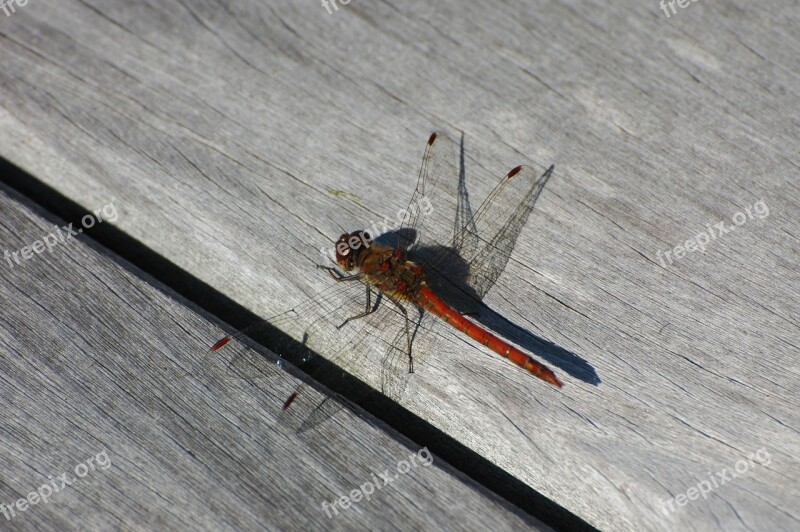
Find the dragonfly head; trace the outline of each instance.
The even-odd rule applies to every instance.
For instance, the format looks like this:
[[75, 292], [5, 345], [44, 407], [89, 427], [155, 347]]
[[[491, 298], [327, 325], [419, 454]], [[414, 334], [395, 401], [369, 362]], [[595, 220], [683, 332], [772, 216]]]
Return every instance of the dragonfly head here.
[[336, 242], [336, 261], [343, 270], [347, 271], [351, 271], [360, 265], [359, 257], [362, 251], [370, 246], [372, 239], [370, 235], [366, 231], [362, 230], [349, 233], [342, 234]]

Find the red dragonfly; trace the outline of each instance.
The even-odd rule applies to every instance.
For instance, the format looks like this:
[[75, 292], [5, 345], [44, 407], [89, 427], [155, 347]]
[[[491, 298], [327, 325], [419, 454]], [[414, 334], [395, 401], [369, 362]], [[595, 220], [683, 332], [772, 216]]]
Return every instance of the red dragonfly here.
[[[427, 143], [417, 185], [408, 208], [399, 212], [397, 226], [375, 239], [375, 231], [360, 230], [342, 234], [334, 245], [335, 266], [320, 266], [336, 281], [334, 285], [286, 312], [219, 340], [210, 350], [216, 352], [240, 336], [251, 336], [259, 328], [274, 332], [264, 344], [280, 355], [301, 349], [323, 355], [339, 367], [369, 382], [377, 380], [375, 365], [366, 363], [381, 348], [384, 352], [380, 365], [380, 390], [396, 400], [402, 394], [409, 374], [414, 373], [414, 361], [441, 348], [441, 338], [454, 334], [439, 325], [446, 324], [512, 362], [532, 375], [558, 387], [563, 386], [553, 371], [469, 318], [505, 268], [520, 232], [553, 170], [553, 165], [540, 176], [527, 166], [517, 166], [505, 175], [474, 215], [470, 211], [459, 160], [460, 146], [443, 133], [433, 133]], [[298, 396], [295, 392], [284, 404], [284, 411]], [[236, 365], [244, 361], [238, 356]]]

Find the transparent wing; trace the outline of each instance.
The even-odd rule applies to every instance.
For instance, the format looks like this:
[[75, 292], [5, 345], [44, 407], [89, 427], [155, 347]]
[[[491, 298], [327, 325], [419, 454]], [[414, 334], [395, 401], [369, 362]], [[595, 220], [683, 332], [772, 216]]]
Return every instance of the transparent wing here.
[[408, 305], [409, 331], [410, 335], [412, 358], [408, 357], [406, 333], [405, 328], [399, 330], [386, 350], [381, 366], [381, 391], [389, 397], [398, 400], [402, 397], [413, 372], [419, 371], [423, 367], [428, 355], [436, 351], [435, 344], [431, 344], [427, 337], [432, 323], [436, 321], [432, 316], [416, 306]]
[[256, 379], [260, 376], [247, 372], [262, 355], [249, 348], [260, 344], [268, 347], [278, 355], [290, 361], [303, 362], [317, 355], [316, 349], [328, 338], [329, 342], [325, 349], [328, 358], [332, 358], [347, 345], [355, 331], [353, 327], [338, 331], [331, 321], [338, 319], [343, 321], [351, 315], [356, 315], [365, 310], [365, 287], [361, 281], [337, 283], [284, 312], [256, 323], [218, 341], [204, 358], [204, 367], [210, 373], [225, 379], [240, 378]]
[[[420, 368], [426, 355], [440, 349], [445, 334], [432, 317], [412, 305], [399, 303], [405, 312], [361, 280], [339, 282], [290, 310], [222, 340], [203, 362], [207, 371], [224, 379], [237, 378], [256, 380], [265, 376], [263, 355], [245, 347], [250, 338], [295, 362], [318, 354], [396, 401], [402, 396], [410, 376], [411, 361]], [[418, 182], [409, 207], [406, 227], [397, 234], [405, 248], [412, 244], [411, 258], [425, 264], [429, 285], [447, 302], [461, 312], [472, 312], [499, 277], [508, 262], [519, 234], [552, 172], [552, 166], [539, 179], [530, 167], [517, 167], [506, 175], [475, 213], [471, 215], [462, 168], [459, 164], [459, 146], [444, 134], [434, 132], [427, 144]], [[324, 401], [316, 405], [302, 406], [302, 397], [294, 393], [283, 408], [303, 426], [309, 427], [309, 420], [324, 418], [340, 406], [334, 401]], [[408, 355], [409, 334], [411, 338], [411, 360]], [[406, 314], [409, 319], [410, 333], [406, 332]]]
[[[429, 284], [444, 300], [461, 312], [474, 312], [480, 302], [496, 282], [506, 267], [521, 232], [553, 170], [552, 166], [538, 178], [533, 168], [526, 166], [518, 166], [507, 173], [474, 214], [452, 238], [448, 243], [416, 246], [411, 250], [412, 258], [425, 265]], [[423, 219], [419, 225], [423, 228], [429, 220]]]
[[474, 245], [459, 247], [461, 257], [469, 266], [468, 285], [482, 298], [495, 283], [504, 269], [512, 253], [518, 238], [544, 187], [552, 174], [554, 167], [550, 167], [538, 179], [535, 170], [528, 166], [519, 166], [509, 172], [484, 202], [471, 221], [455, 239], [464, 242], [474, 242]]
[[417, 185], [407, 210], [407, 221], [401, 234], [403, 248], [431, 246], [445, 244], [452, 241], [454, 235], [460, 231], [469, 215], [469, 207], [464, 184], [460, 174], [459, 156], [461, 152], [459, 145], [444, 133], [436, 132], [430, 136], [424, 152]]
[[448, 284], [442, 289], [459, 291], [469, 299], [481, 299], [493, 286], [504, 269], [516, 244], [517, 239], [552, 171], [552, 166], [541, 177], [529, 166], [518, 166], [505, 175], [473, 216], [470, 208], [464, 174], [463, 149], [445, 133], [437, 132], [432, 134], [426, 146], [417, 185], [408, 208], [409, 215], [406, 230], [401, 232], [412, 258], [425, 265], [434, 286]]
[[[206, 372], [221, 380], [245, 379], [251, 382], [266, 381], [273, 372], [265, 370], [265, 365], [282, 361], [270, 360], [258, 349], [258, 344], [264, 345], [290, 362], [297, 363], [320, 355], [348, 374], [357, 378], [395, 400], [399, 400], [410, 377], [405, 317], [398, 305], [403, 307], [410, 318], [415, 312], [413, 305], [395, 304], [359, 278], [352, 280], [339, 282], [283, 313], [253, 325], [219, 341], [205, 357], [203, 365]], [[288, 398], [281, 415], [290, 425], [303, 430], [317, 424], [319, 420], [329, 416], [341, 406], [336, 400], [317, 401], [313, 398], [320, 396], [303, 388]], [[412, 344], [412, 356], [422, 359], [425, 353], [417, 353]], [[332, 366], [326, 365], [326, 370], [330, 372]]]

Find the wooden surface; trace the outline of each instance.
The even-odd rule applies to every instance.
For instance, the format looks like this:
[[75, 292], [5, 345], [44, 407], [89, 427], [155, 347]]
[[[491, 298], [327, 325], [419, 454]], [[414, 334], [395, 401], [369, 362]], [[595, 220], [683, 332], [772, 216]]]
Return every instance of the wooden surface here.
[[[435, 129], [464, 130], [469, 196], [479, 201], [507, 170], [519, 163], [557, 166], [498, 285], [487, 296], [487, 304], [529, 333], [511, 337], [552, 366], [566, 384], [560, 391], [535, 381], [505, 361], [467, 342], [429, 358], [406, 390], [403, 406], [525, 484], [597, 527], [618, 530], [784, 530], [800, 528], [798, 369], [800, 278], [798, 271], [798, 126], [800, 122], [798, 13], [794, 2], [696, 2], [667, 18], [654, 3], [626, 1], [607, 6], [546, 2], [351, 3], [330, 14], [316, 2], [150, 3], [39, 0], [0, 21], [0, 154], [90, 211], [114, 199], [121, 213], [114, 226], [257, 315], [270, 316], [328, 284], [313, 266], [338, 235], [389, 216], [408, 203], [426, 137]], [[705, 250], [662, 265], [659, 256], [721, 220], [727, 223], [760, 200], [770, 211], [711, 241]], [[752, 463], [745, 472], [697, 500], [664, 511], [665, 500], [686, 495], [693, 486], [761, 449], [770, 455], [769, 465]], [[213, 342], [209, 334], [187, 333], [186, 342]], [[221, 389], [215, 400], [235, 402]]]
[[[313, 430], [298, 434], [271, 414], [299, 382], [275, 365], [264, 365], [266, 387], [227, 385], [206, 377], [183, 379], [184, 374], [200, 375], [196, 354], [205, 352], [205, 337], [221, 334], [221, 329], [190, 308], [172, 292], [99, 247], [73, 238], [4, 272], [0, 337], [2, 341], [2, 480], [0, 492], [0, 528], [5, 530], [62, 529], [382, 529], [446, 527], [459, 522], [482, 528], [541, 528], [535, 520], [455, 474], [424, 450], [413, 464], [407, 460], [421, 449], [344, 410]], [[52, 224], [8, 195], [2, 186], [0, 240], [4, 248], [18, 249], [50, 232]], [[371, 496], [327, 516], [322, 506], [363, 485], [382, 472], [398, 477], [379, 489], [363, 487]], [[17, 501], [64, 473], [72, 483], [52, 493], [48, 501], [19, 507]], [[95, 470], [79, 467], [94, 456]]]

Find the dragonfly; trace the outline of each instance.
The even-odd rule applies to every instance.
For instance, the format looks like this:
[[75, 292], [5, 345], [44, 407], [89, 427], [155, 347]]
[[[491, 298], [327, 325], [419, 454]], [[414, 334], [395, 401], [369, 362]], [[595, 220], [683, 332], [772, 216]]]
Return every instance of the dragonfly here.
[[[517, 166], [505, 174], [474, 214], [470, 209], [459, 155], [463, 153], [459, 144], [446, 134], [435, 131], [426, 144], [417, 184], [408, 207], [397, 214], [397, 226], [379, 235], [369, 228], [341, 234], [333, 245], [331, 265], [316, 265], [331, 281], [331, 286], [287, 311], [215, 342], [209, 351], [209, 358], [243, 337], [268, 338], [260, 341], [278, 354], [291, 353], [294, 357], [320, 354], [341, 369], [358, 376], [389, 397], [399, 400], [416, 363], [439, 350], [458, 333], [502, 356], [532, 376], [559, 388], [563, 385], [552, 370], [471, 318], [507, 266], [519, 235], [555, 166], [551, 166], [540, 175], [530, 166]], [[258, 354], [243, 350], [228, 364], [246, 368]], [[284, 402], [283, 409], [289, 408], [298, 396], [297, 390]], [[380, 363], [370, 363], [378, 352]]]

